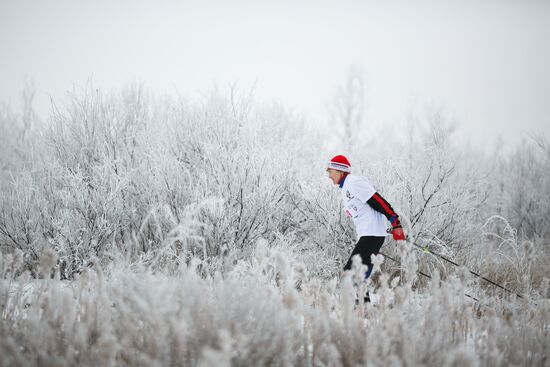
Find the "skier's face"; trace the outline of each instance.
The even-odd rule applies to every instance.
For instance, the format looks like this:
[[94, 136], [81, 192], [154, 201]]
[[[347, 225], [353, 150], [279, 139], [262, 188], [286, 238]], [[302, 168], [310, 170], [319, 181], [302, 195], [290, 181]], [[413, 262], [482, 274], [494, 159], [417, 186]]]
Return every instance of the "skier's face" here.
[[329, 177], [335, 185], [339, 185], [338, 184], [343, 174], [341, 171], [339, 171], [332, 169], [328, 169], [327, 171]]

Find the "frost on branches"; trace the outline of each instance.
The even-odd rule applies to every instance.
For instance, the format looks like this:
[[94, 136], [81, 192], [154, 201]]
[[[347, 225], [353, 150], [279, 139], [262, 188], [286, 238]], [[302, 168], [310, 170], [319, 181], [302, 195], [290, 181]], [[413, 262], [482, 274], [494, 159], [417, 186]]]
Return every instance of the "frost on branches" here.
[[[344, 142], [350, 127], [342, 126], [343, 134], [325, 133], [307, 126], [302, 119], [278, 105], [259, 105], [248, 94], [213, 92], [198, 101], [154, 97], [135, 85], [110, 95], [89, 87], [73, 94], [43, 122], [32, 113], [29, 91], [22, 113], [0, 110], [0, 348], [3, 365], [328, 365], [547, 365], [550, 311], [547, 265], [550, 259], [550, 148], [545, 138], [532, 138], [511, 152], [487, 154], [454, 146], [451, 129], [441, 112], [431, 112], [407, 125], [401, 138]], [[403, 218], [403, 225], [414, 241], [465, 266], [458, 269], [410, 246], [387, 239], [375, 263], [375, 274], [366, 285], [340, 272], [355, 241], [352, 225], [339, 208], [339, 195], [326, 178], [323, 166], [335, 147], [347, 149], [357, 173], [367, 175]], [[467, 275], [472, 269], [523, 296], [512, 297]], [[374, 295], [372, 305], [354, 301], [366, 288]], [[353, 124], [364, 123], [356, 115]]]

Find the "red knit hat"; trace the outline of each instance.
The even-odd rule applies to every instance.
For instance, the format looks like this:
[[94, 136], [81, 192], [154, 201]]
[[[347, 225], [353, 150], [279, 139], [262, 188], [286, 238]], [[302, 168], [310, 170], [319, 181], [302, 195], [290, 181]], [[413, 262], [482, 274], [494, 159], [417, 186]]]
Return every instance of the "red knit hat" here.
[[337, 155], [332, 158], [329, 162], [326, 169], [332, 169], [347, 173], [350, 173], [351, 169], [351, 165], [349, 161], [345, 156], [341, 155]]

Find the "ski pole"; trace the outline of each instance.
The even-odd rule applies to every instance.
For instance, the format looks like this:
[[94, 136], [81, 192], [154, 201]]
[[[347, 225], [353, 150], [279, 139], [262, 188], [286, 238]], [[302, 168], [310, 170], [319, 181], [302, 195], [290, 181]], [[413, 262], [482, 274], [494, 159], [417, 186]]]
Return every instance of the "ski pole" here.
[[[423, 247], [410, 240], [406, 236], [405, 241], [410, 244], [426, 253], [429, 253], [446, 261], [460, 268], [460, 265], [444, 256], [433, 252], [426, 246]], [[524, 297], [520, 295], [493, 281], [485, 277], [480, 274], [469, 269], [467, 269], [469, 273], [503, 290], [508, 292], [513, 295], [516, 295], [519, 299]], [[388, 229], [388, 233], [391, 233], [391, 229]]]

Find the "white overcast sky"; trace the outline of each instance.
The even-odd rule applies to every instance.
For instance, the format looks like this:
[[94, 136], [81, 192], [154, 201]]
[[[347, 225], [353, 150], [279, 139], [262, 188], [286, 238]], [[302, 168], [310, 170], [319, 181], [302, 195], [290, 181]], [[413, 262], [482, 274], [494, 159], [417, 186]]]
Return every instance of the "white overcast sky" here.
[[40, 116], [48, 115], [50, 97], [62, 102], [65, 91], [84, 85], [91, 76], [95, 86], [110, 91], [132, 81], [142, 82], [153, 91], [194, 95], [209, 90], [215, 83], [222, 89], [235, 81], [243, 89], [255, 86], [257, 98], [263, 101], [277, 100], [314, 120], [327, 118], [326, 105], [352, 64], [362, 69], [367, 80], [370, 123], [381, 125], [403, 120], [413, 110], [425, 105], [441, 106], [450, 118], [460, 121], [462, 133], [481, 143], [490, 135], [500, 135], [508, 142], [515, 142], [526, 132], [550, 136], [550, 2], [533, 0], [391, 1], [297, 1], [212, 1], [150, 1], [0, 0], [0, 101], [17, 108], [19, 94], [27, 80], [33, 80], [37, 91], [35, 106]]

